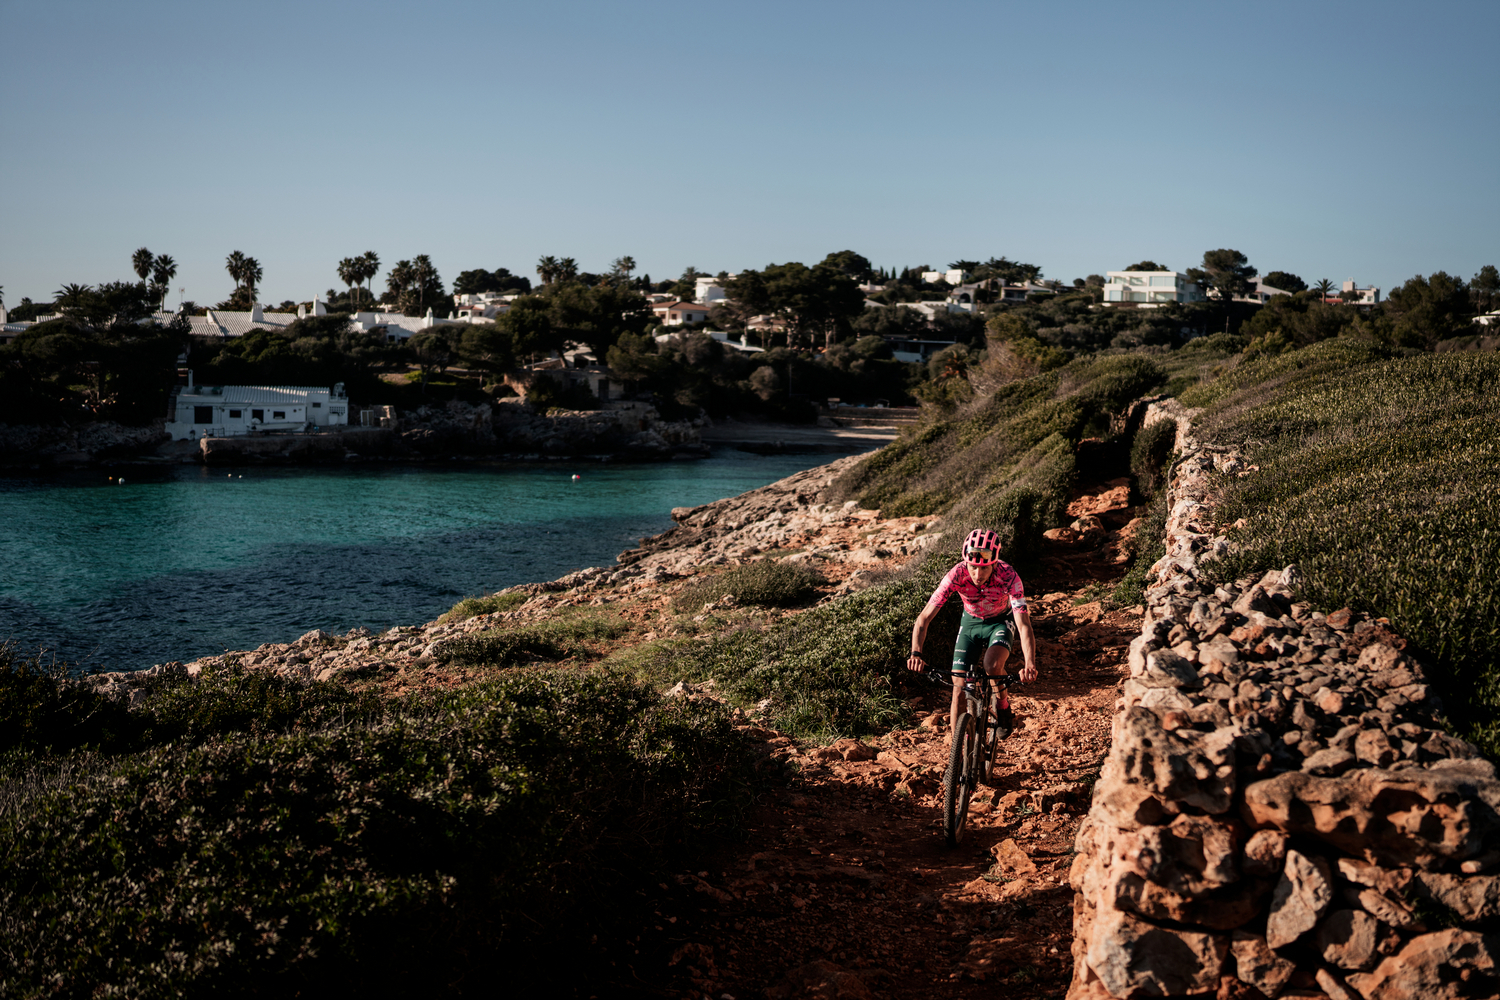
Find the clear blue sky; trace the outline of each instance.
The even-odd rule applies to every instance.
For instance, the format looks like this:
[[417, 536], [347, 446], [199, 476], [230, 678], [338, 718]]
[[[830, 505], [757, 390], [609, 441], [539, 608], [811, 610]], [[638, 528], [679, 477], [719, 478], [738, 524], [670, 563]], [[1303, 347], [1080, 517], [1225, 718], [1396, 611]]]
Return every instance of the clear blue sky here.
[[1241, 249], [1260, 270], [1389, 286], [1442, 269], [1465, 278], [1500, 257], [1499, 3], [1477, 2], [1150, 3], [620, 2], [99, 2], [95, 0], [0, 0], [0, 280], [6, 303], [47, 299], [62, 283], [126, 279], [137, 246], [174, 255], [187, 298], [211, 305], [233, 289], [222, 260], [237, 248], [263, 263], [262, 300], [307, 299], [337, 285], [336, 261], [373, 248], [384, 264], [428, 252], [447, 282], [464, 269], [505, 267], [533, 278], [539, 255], [571, 256], [596, 272], [626, 253], [658, 281], [686, 268], [733, 271], [851, 248], [888, 267], [1007, 255], [1065, 281], [1150, 258], [1180, 270], [1218, 246]]

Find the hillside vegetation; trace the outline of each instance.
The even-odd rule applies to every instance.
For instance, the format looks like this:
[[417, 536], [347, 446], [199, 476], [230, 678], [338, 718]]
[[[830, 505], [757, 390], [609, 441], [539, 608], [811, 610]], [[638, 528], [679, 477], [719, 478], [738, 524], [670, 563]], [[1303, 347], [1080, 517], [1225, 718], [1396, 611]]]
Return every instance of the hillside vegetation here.
[[[1069, 492], [1077, 481], [1079, 444], [1086, 437], [1101, 437], [1111, 476], [1130, 472], [1132, 438], [1120, 419], [1131, 402], [1170, 383], [1193, 385], [1229, 356], [1231, 338], [1212, 338], [1175, 355], [1125, 354], [1080, 359], [1058, 369], [1007, 383], [948, 415], [940, 415], [868, 458], [835, 484], [836, 491], [888, 516], [943, 515], [946, 527], [938, 543], [891, 581], [812, 609], [771, 629], [742, 628], [703, 639], [657, 643], [623, 653], [616, 662], [657, 683], [715, 681], [718, 692], [741, 704], [765, 704], [769, 721], [783, 732], [819, 740], [881, 731], [905, 718], [905, 661], [913, 622], [940, 577], [957, 558], [962, 537], [975, 525], [992, 525], [1002, 534], [1006, 557], [1025, 577], [1036, 572], [1043, 532], [1065, 522]], [[958, 625], [958, 609], [950, 603], [928, 633], [930, 650], [951, 644]], [[1135, 463], [1143, 473], [1160, 475], [1161, 448], [1153, 444]], [[1142, 573], [1133, 578], [1137, 600]], [[1147, 566], [1156, 553], [1140, 556]]]
[[167, 683], [135, 711], [57, 681], [0, 649], [0, 744], [6, 781], [0, 784], [0, 957], [9, 996], [295, 995], [298, 991], [444, 993], [465, 977], [491, 976], [519, 986], [577, 984], [598, 956], [590, 935], [619, 937], [639, 916], [634, 892], [697, 837], [730, 824], [745, 801], [744, 752], [722, 709], [710, 702], [662, 699], [653, 689], [605, 672], [523, 670], [443, 693], [391, 698], [235, 671]]
[[1307, 576], [1307, 597], [1329, 611], [1346, 605], [1385, 618], [1433, 661], [1433, 679], [1458, 730], [1493, 757], [1500, 754], [1500, 530], [1500, 493], [1496, 490], [1500, 456], [1500, 359], [1492, 354], [1418, 354], [1344, 340], [1332, 340], [1276, 357], [1253, 361], [1183, 395], [1183, 403], [1208, 407], [1200, 422], [1206, 440], [1242, 443], [1259, 472], [1223, 481], [1218, 510], [1221, 525], [1245, 518], [1245, 529], [1231, 534], [1240, 546], [1214, 569], [1223, 579], [1297, 562]]

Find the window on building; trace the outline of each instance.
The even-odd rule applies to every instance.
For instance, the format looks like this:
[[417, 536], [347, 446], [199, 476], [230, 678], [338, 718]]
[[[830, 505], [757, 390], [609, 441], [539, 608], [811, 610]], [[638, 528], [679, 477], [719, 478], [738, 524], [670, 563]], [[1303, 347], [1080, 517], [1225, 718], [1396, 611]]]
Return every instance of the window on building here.
[[251, 409], [251, 419], [257, 421], [264, 421], [264, 411], [260, 409]]
[[285, 420], [285, 411], [273, 411], [273, 420]]
[[193, 411], [194, 411], [193, 424], [213, 424], [213, 406], [194, 406]]
[[238, 409], [232, 409], [227, 412], [230, 419], [240, 419], [241, 417], [242, 411]]
[[311, 403], [312, 408], [321, 408], [322, 403], [318, 401], [315, 401]]

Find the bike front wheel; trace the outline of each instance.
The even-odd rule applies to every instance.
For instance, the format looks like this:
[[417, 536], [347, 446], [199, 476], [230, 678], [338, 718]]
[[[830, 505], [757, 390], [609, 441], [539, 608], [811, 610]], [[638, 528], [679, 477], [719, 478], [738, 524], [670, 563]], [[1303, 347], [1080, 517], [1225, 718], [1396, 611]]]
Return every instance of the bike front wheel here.
[[974, 717], [967, 713], [959, 716], [952, 740], [949, 765], [943, 781], [944, 793], [943, 822], [945, 839], [949, 847], [957, 846], [962, 841], [970, 798], [973, 792], [980, 745]]

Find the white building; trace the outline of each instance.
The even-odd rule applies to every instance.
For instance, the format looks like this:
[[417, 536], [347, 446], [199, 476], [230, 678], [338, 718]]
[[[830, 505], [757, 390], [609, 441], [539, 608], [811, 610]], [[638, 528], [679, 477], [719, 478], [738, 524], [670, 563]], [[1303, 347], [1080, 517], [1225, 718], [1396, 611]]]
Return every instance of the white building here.
[[729, 274], [723, 279], [701, 276], [695, 278], [695, 301], [700, 304], [707, 305], [726, 300], [728, 296], [724, 287], [720, 284], [721, 280], [726, 281], [737, 277], [737, 274]]
[[186, 440], [206, 436], [218, 437], [244, 435], [265, 431], [292, 432], [348, 425], [348, 401], [340, 382], [331, 388], [256, 386], [195, 386], [175, 387], [169, 403], [165, 428], [174, 440]]
[[1202, 301], [1206, 298], [1201, 288], [1183, 273], [1172, 271], [1109, 271], [1104, 289], [1104, 302], [1109, 303], [1134, 303], [1153, 305], [1176, 302], [1182, 303]]
[[921, 275], [922, 281], [926, 283], [934, 283], [943, 281], [956, 286], [966, 283], [970, 276], [968, 272], [958, 269], [952, 269], [945, 271], [924, 271]]
[[710, 306], [680, 301], [654, 303], [651, 308], [660, 323], [667, 326], [673, 326], [707, 321]]
[[[1350, 304], [1361, 306], [1371, 306], [1380, 302], [1380, 289], [1375, 286], [1359, 287], [1352, 278], [1341, 283], [1341, 293], [1352, 293], [1354, 297], [1349, 300]], [[1336, 301], [1345, 301], [1340, 298]]]

